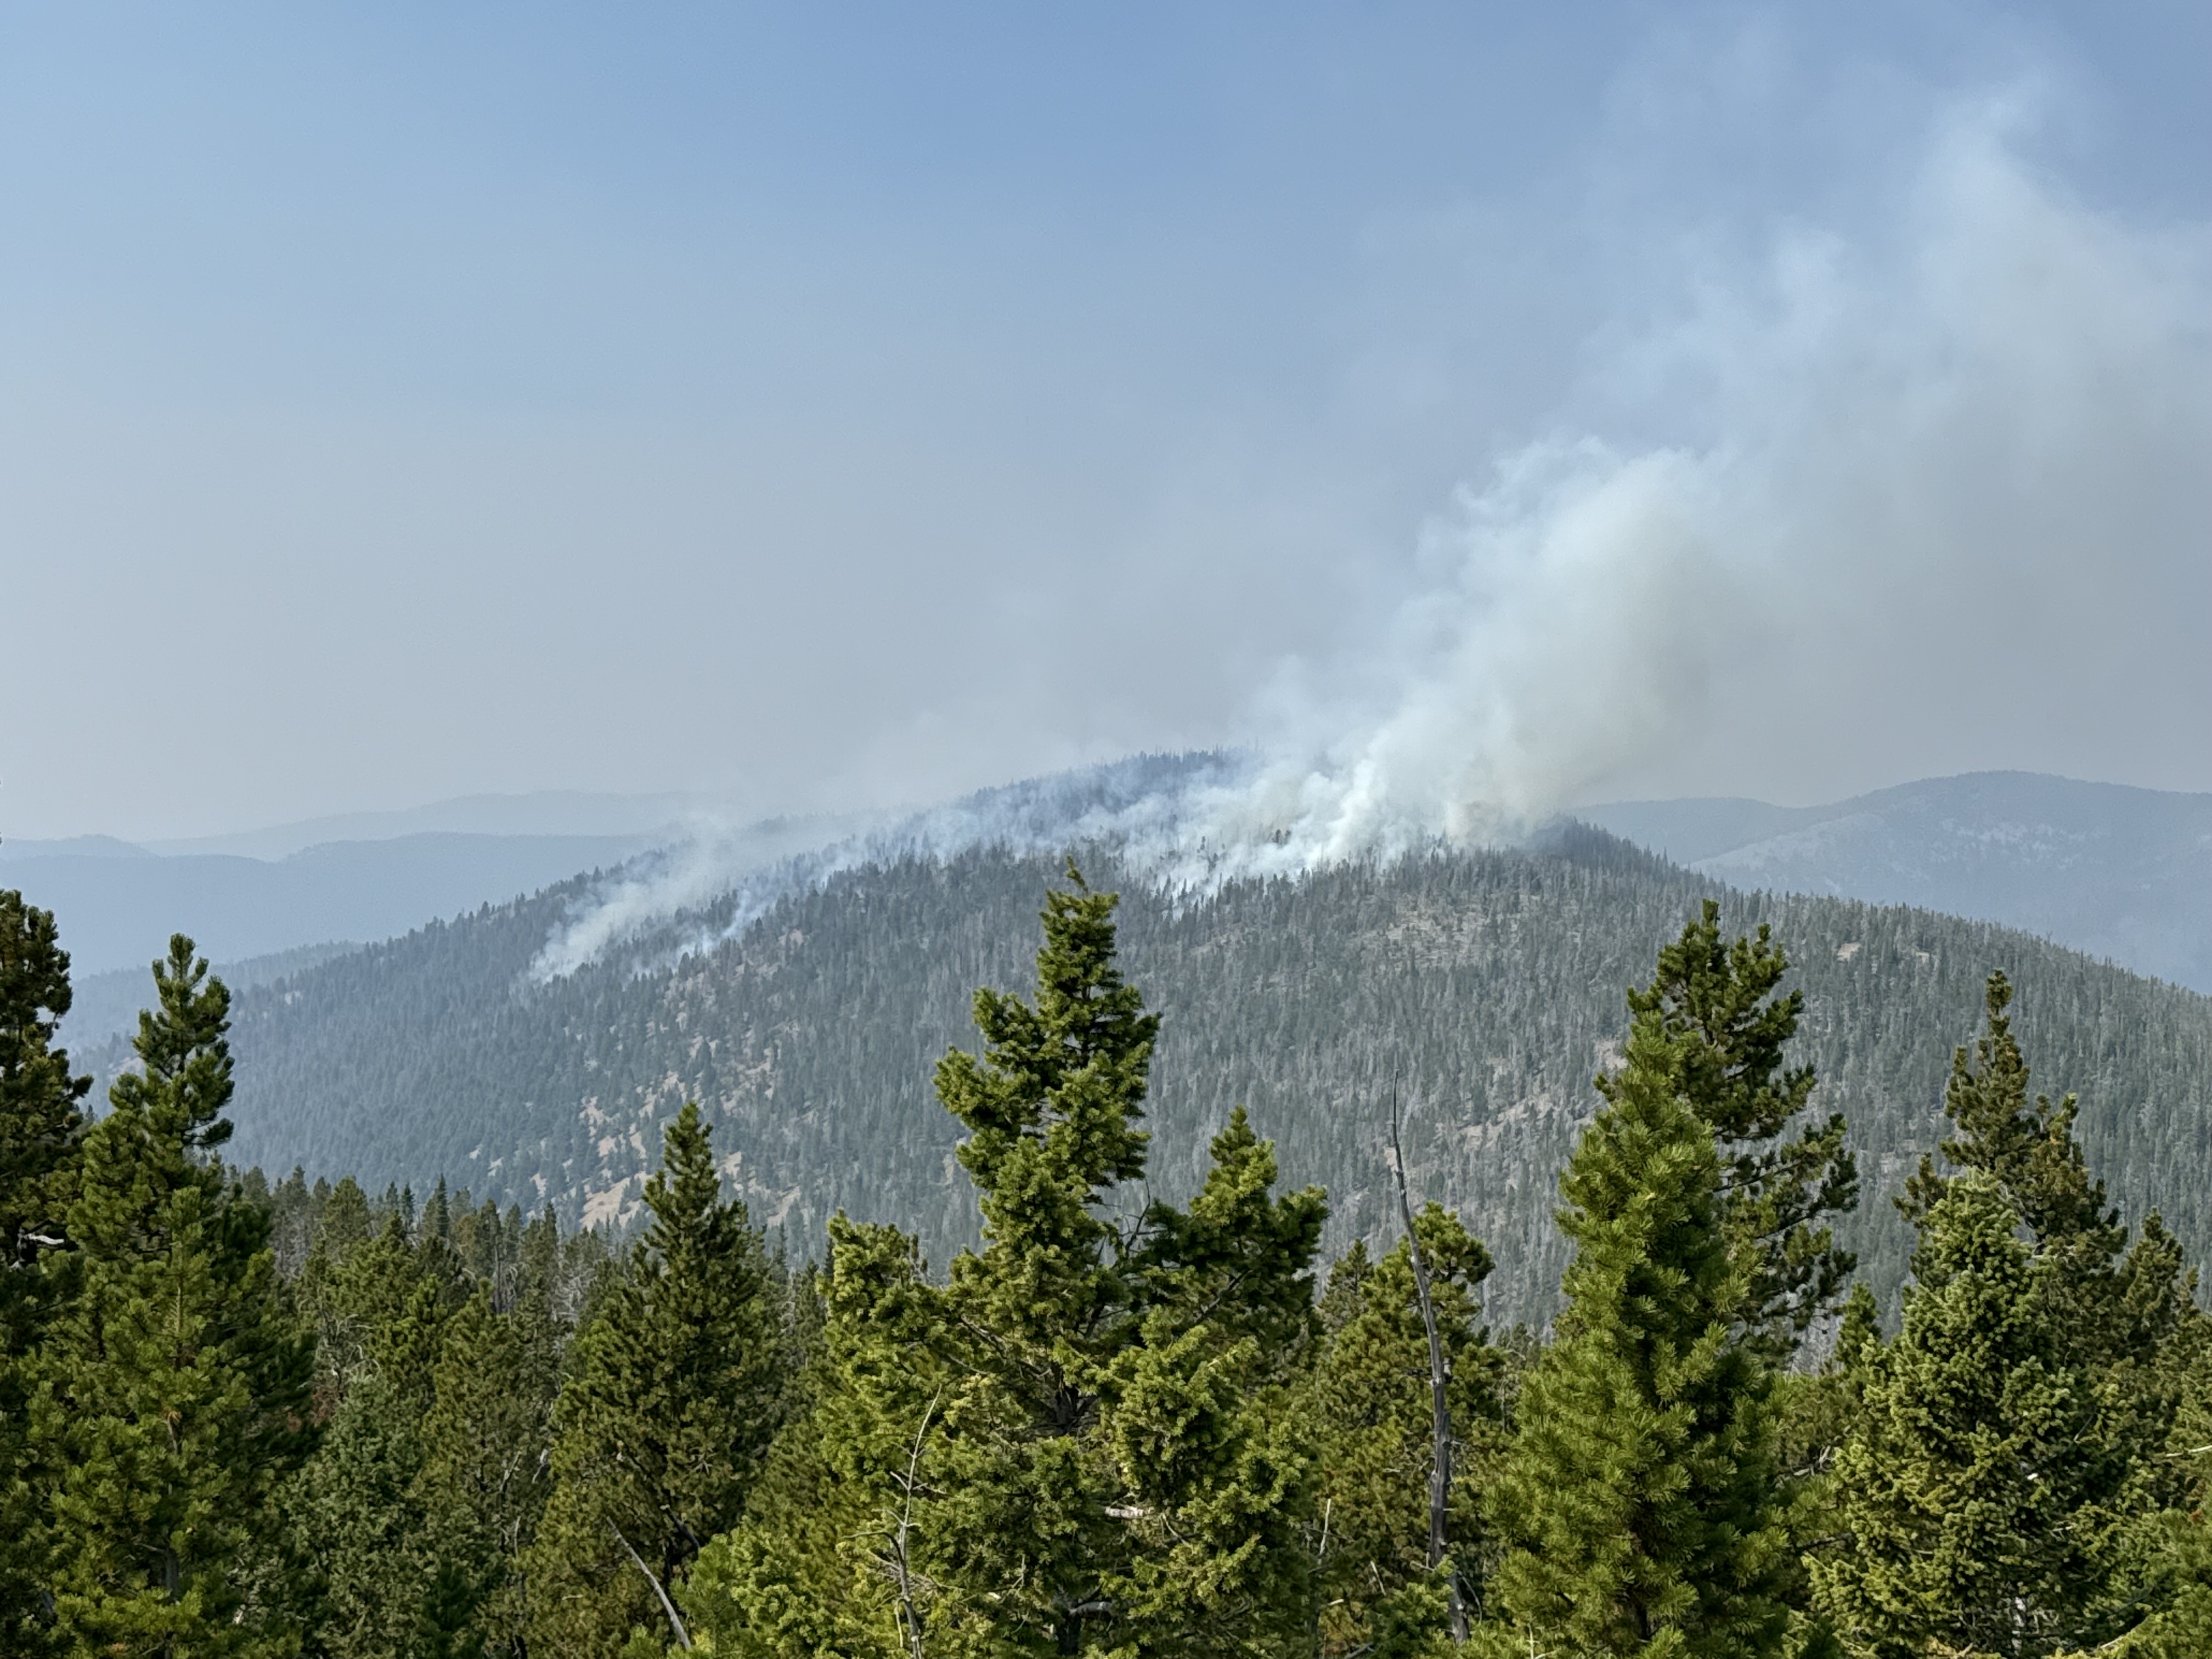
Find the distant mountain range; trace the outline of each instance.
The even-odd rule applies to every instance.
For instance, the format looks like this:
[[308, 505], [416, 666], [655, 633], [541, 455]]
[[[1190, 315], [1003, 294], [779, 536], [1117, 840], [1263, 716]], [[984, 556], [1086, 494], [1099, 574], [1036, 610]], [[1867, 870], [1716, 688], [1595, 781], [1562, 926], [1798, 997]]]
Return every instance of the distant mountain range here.
[[[78, 981], [119, 969], [143, 970], [175, 931], [190, 933], [215, 960], [234, 965], [303, 947], [393, 938], [433, 920], [517, 897], [589, 869], [615, 866], [681, 836], [676, 798], [544, 795], [470, 798], [404, 812], [354, 815], [191, 842], [137, 843], [105, 836], [0, 842], [0, 883], [57, 914]], [[81, 1012], [72, 1029], [90, 1029]]]
[[[683, 902], [704, 902], [716, 881], [734, 882], [806, 854], [816, 874], [913, 850], [944, 854], [981, 843], [1035, 848], [1111, 833], [1147, 791], [1168, 803], [1194, 782], [1218, 781], [1233, 757], [1150, 757], [994, 790], [900, 821], [887, 815], [768, 821], [738, 830], [692, 797], [551, 793], [465, 798], [402, 811], [352, 814], [193, 841], [136, 843], [104, 836], [0, 843], [0, 882], [58, 911], [83, 991], [72, 1028], [83, 1042], [126, 1012], [119, 985], [112, 1016], [94, 975], [143, 968], [175, 930], [188, 932], [242, 984], [258, 977], [261, 958], [348, 941], [372, 942], [663, 848], [681, 848], [637, 878], [696, 877]], [[1795, 808], [1729, 799], [1616, 803], [1583, 810], [1576, 817], [1734, 887], [1900, 903], [2016, 927], [2178, 984], [2212, 992], [2212, 795], [2170, 793], [2019, 773], [1988, 773], [1923, 781], [1826, 805]]]
[[146, 994], [146, 969], [175, 931], [188, 933], [238, 989], [353, 948], [530, 894], [588, 872], [612, 870], [665, 848], [710, 849], [717, 871], [738, 873], [809, 851], [852, 832], [860, 818], [777, 818], [735, 828], [688, 798], [544, 794], [470, 798], [398, 812], [322, 819], [199, 841], [136, 843], [106, 836], [0, 842], [0, 882], [58, 915], [77, 993], [64, 1035], [79, 1045], [131, 1027]]
[[48, 843], [0, 860], [0, 882], [56, 913], [76, 974], [91, 974], [145, 964], [161, 953], [172, 932], [189, 933], [216, 960], [238, 960], [331, 941], [369, 941], [398, 935], [425, 922], [532, 892], [584, 869], [616, 865], [654, 844], [644, 837], [510, 836], [429, 834], [315, 846], [276, 860], [214, 853], [161, 856], [120, 842]]
[[1737, 888], [1853, 897], [2004, 923], [2184, 986], [2212, 992], [2212, 795], [2166, 793], [2014, 772], [1990, 772], [1923, 781], [1818, 807], [1784, 808], [1753, 800], [1719, 799], [1621, 803], [1579, 811], [1575, 816]]
[[231, 854], [265, 860], [280, 860], [307, 848], [335, 842], [386, 840], [429, 834], [512, 838], [576, 838], [656, 842], [670, 838], [689, 820], [725, 815], [707, 798], [674, 793], [637, 795], [570, 791], [544, 791], [511, 794], [483, 794], [450, 799], [418, 807], [327, 816], [230, 835], [143, 842], [146, 849], [161, 854]]

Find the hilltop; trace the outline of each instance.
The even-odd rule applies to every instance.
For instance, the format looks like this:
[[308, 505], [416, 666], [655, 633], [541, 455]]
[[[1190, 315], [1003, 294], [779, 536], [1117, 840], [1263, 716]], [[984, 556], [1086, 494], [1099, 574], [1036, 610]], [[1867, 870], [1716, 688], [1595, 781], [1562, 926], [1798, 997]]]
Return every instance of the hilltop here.
[[[1153, 1188], [1180, 1196], [1197, 1181], [1206, 1139], [1240, 1101], [1280, 1146], [1286, 1179], [1326, 1184], [1334, 1206], [1330, 1248], [1389, 1231], [1381, 1140], [1388, 1091], [1404, 1098], [1416, 1188], [1459, 1207], [1500, 1259], [1492, 1302], [1501, 1316], [1544, 1313], [1564, 1258], [1551, 1224], [1554, 1176], [1625, 1028], [1622, 994], [1705, 894], [1721, 895], [1729, 927], [1773, 923], [1809, 1001], [1801, 1048], [1822, 1073], [1821, 1103], [1850, 1115], [1868, 1194], [1851, 1229], [1877, 1284], [1898, 1281], [1908, 1240], [1887, 1198], [1938, 1133], [1940, 1091], [1952, 1048], [1974, 1032], [1984, 975], [2001, 966], [2021, 985], [2020, 1022], [2041, 1086], [2080, 1089], [2088, 1151], [2132, 1217], [2155, 1205], [2200, 1256], [2212, 1237], [2212, 1000], [1990, 924], [1838, 898], [1747, 896], [1595, 830], [1569, 829], [1542, 849], [1433, 855], [1229, 886], [1206, 901], [1179, 903], [1125, 878], [1103, 853], [1091, 857], [1096, 883], [1121, 885], [1127, 969], [1166, 1018], [1151, 1109]], [[951, 1155], [957, 1127], [931, 1097], [930, 1070], [948, 1044], [969, 1041], [966, 1007], [975, 986], [1026, 984], [1038, 905], [1056, 860], [985, 850], [861, 867], [793, 895], [714, 948], [645, 968], [626, 957], [538, 985], [526, 971], [550, 931], [587, 893], [582, 879], [340, 957], [239, 996], [237, 1159], [424, 1187], [441, 1174], [483, 1196], [611, 1223], [631, 1217], [663, 1124], [687, 1097], [707, 1106], [732, 1185], [802, 1253], [836, 1208], [916, 1228], [934, 1262], [969, 1238], [973, 1206]], [[731, 918], [713, 905], [682, 919], [694, 936], [711, 939]]]

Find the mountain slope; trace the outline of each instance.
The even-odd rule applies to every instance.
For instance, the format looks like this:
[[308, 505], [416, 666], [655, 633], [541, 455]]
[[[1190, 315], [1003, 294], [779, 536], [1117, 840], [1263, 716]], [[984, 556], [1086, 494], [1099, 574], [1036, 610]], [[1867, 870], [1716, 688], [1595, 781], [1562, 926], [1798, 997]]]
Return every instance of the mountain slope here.
[[1580, 816], [1613, 832], [1740, 888], [1828, 894], [1917, 906], [2016, 926], [2180, 984], [2212, 992], [2212, 795], [2167, 793], [1998, 771], [1923, 781], [1823, 806], [1791, 809], [1731, 799], [1624, 803], [1589, 809]]
[[[239, 999], [236, 1158], [270, 1167], [426, 1183], [441, 1173], [484, 1195], [619, 1220], [632, 1212], [662, 1123], [687, 1097], [709, 1107], [728, 1174], [760, 1218], [787, 1227], [794, 1249], [811, 1250], [834, 1208], [917, 1228], [933, 1261], [972, 1237], [972, 1201], [951, 1156], [957, 1131], [930, 1096], [930, 1068], [949, 1043], [969, 1041], [966, 1005], [976, 984], [1025, 988], [1049, 860], [985, 853], [857, 870], [783, 902], [733, 940], [648, 972], [605, 963], [540, 987], [525, 971], [582, 882], [346, 956]], [[1714, 884], [1593, 831], [1573, 830], [1550, 851], [1440, 856], [1229, 887], [1210, 901], [1180, 905], [1129, 884], [1122, 913], [1128, 972], [1166, 1018], [1156, 1073], [1152, 1184], [1163, 1196], [1187, 1194], [1200, 1176], [1206, 1139], [1240, 1100], [1280, 1146], [1286, 1179], [1325, 1182], [1335, 1207], [1331, 1247], [1389, 1230], [1381, 1115], [1394, 1085], [1407, 1103], [1416, 1191], [1462, 1206], [1501, 1261], [1492, 1304], [1503, 1316], [1545, 1312], [1564, 1257], [1551, 1221], [1556, 1170], [1595, 1100], [1589, 1081], [1624, 1033], [1623, 992]], [[1887, 1197], [1939, 1131], [1941, 1085], [1952, 1048], [1973, 1035], [1984, 975], [2001, 965], [2021, 984], [2020, 1019], [2041, 1084], [2081, 1089], [2088, 1147], [2132, 1215], [2156, 1204], [2201, 1258], [2212, 1245], [2212, 1002], [1990, 925], [1838, 899], [1727, 897], [1729, 926], [1772, 920], [1811, 1002], [1802, 1047], [1823, 1074], [1822, 1101], [1851, 1115], [1869, 1194], [1852, 1229], [1879, 1283], [1896, 1282], [1907, 1243]], [[684, 926], [710, 935], [721, 919], [710, 908]]]

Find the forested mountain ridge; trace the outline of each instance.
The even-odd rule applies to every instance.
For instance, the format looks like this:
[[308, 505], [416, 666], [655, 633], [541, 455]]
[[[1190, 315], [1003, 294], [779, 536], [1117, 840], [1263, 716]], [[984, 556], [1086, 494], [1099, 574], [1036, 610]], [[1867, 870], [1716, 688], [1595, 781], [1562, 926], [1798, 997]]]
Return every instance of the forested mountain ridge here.
[[[1908, 1237], [1887, 1197], [1939, 1133], [1941, 1088], [1953, 1048], [1972, 1034], [1987, 971], [2011, 974], [2040, 1087], [2082, 1092], [2082, 1139], [2130, 1215], [2158, 1207], [2195, 1255], [2212, 1241], [2212, 1001], [1991, 925], [1837, 899], [1746, 897], [1593, 830], [1571, 830], [1544, 850], [1440, 854], [1228, 887], [1206, 901], [1176, 904], [1092, 854], [1091, 878], [1123, 890], [1122, 945], [1129, 975], [1165, 1018], [1151, 1101], [1152, 1183], [1164, 1196], [1196, 1186], [1207, 1139], [1240, 1101], [1279, 1146], [1286, 1181], [1324, 1183], [1334, 1205], [1328, 1249], [1390, 1231], [1382, 1128], [1389, 1090], [1403, 1099], [1415, 1191], [1458, 1206], [1499, 1260], [1491, 1304], [1503, 1317], [1545, 1312], [1565, 1258], [1552, 1224], [1555, 1176], [1626, 1027], [1623, 992], [1706, 893], [1723, 896], [1724, 927], [1772, 923], [1809, 1002], [1799, 1046], [1823, 1078], [1815, 1103], [1850, 1115], [1868, 1196], [1846, 1231], [1883, 1287], [1901, 1278]], [[481, 1194], [607, 1221], [631, 1216], [664, 1124], [687, 1097], [707, 1107], [727, 1176], [761, 1218], [809, 1249], [836, 1209], [915, 1228], [933, 1262], [972, 1237], [973, 1200], [951, 1156], [959, 1132], [930, 1094], [931, 1066], [949, 1044], [967, 1041], [972, 988], [1019, 983], [1053, 861], [985, 852], [855, 871], [784, 902], [732, 941], [647, 969], [617, 960], [539, 986], [525, 971], [580, 882], [368, 948], [238, 999], [235, 1161], [425, 1185], [441, 1173]], [[715, 930], [713, 909], [685, 919], [696, 934]]]

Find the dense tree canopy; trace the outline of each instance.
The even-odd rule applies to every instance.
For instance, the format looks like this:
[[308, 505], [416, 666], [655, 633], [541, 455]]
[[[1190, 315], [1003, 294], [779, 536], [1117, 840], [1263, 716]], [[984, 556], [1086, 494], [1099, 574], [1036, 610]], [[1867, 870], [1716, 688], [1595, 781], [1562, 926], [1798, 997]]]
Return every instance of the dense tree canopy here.
[[[933, 1063], [967, 1030], [975, 986], [1027, 987], [1039, 893], [1058, 871], [1051, 859], [986, 850], [850, 870], [756, 918], [720, 902], [572, 975], [539, 984], [528, 971], [574, 889], [436, 925], [239, 996], [238, 1158], [359, 1177], [368, 1194], [444, 1172], [501, 1205], [575, 1215], [621, 1183], [626, 1208], [658, 1158], [659, 1129], [690, 1099], [712, 1124], [736, 1194], [816, 1255], [836, 1211], [913, 1231], [937, 1270], [980, 1240], [980, 1214], [967, 1183], [945, 1177], [964, 1129], [933, 1100]], [[1108, 848], [1083, 854], [1093, 879], [1125, 887], [1115, 924], [1123, 969], [1163, 1018], [1146, 1097], [1149, 1178], [1159, 1194], [1185, 1199], [1203, 1180], [1210, 1140], [1240, 1103], [1275, 1146], [1285, 1182], [1330, 1192], [1325, 1255], [1361, 1241], [1379, 1259], [1401, 1231], [1384, 1143], [1391, 1084], [1408, 1109], [1405, 1152], [1414, 1192], [1461, 1212], [1495, 1255], [1484, 1296], [1499, 1325], [1551, 1320], [1568, 1247], [1552, 1223], [1556, 1177], [1593, 1105], [1588, 1075], [1623, 1038], [1622, 988], [1644, 983], [1714, 884], [1605, 836], [1577, 832], [1530, 848], [1441, 850], [1180, 896], [1119, 871]], [[1770, 1152], [1844, 1113], [1858, 1164], [1883, 1191], [1834, 1221], [1835, 1240], [1888, 1304], [1906, 1273], [1913, 1232], [1886, 1200], [1897, 1173], [1942, 1136], [1944, 1076], [1993, 965], [2014, 974], [2015, 1024], [2045, 1079], [2083, 1090], [2078, 1138], [2129, 1218], [2157, 1209], [2196, 1260], [2212, 1242], [2212, 1000], [1987, 923], [1823, 897], [1723, 893], [1723, 949], [1764, 921], [1789, 948], [1788, 990], [1805, 996], [1785, 1068], [1816, 1067], [1818, 1109], [1766, 1147]], [[109, 1073], [128, 1053], [86, 1048], [77, 1066]]]
[[[935, 1065], [936, 1095], [961, 1138], [936, 1189], [974, 1207], [969, 1246], [933, 1266], [915, 1228], [838, 1217], [770, 1250], [696, 1106], [671, 1111], [629, 1236], [475, 1196], [430, 1167], [419, 1187], [228, 1168], [229, 998], [181, 938], [154, 973], [154, 1006], [96, 1118], [54, 1036], [70, 989], [53, 919], [0, 893], [0, 1215], [7, 1250], [0, 1368], [0, 1644], [11, 1653], [640, 1659], [685, 1650], [778, 1659], [1436, 1656], [1461, 1644], [1500, 1659], [2040, 1659], [2078, 1652], [2177, 1659], [2212, 1640], [2212, 1342], [2181, 1245], [2154, 1214], [2124, 1226], [2082, 1141], [2083, 1105], [2033, 1094], [2007, 978], [1989, 980], [1983, 1033], [1951, 1059], [1945, 1139], [1895, 1196], [1917, 1244], [1892, 1332], [1838, 1233], [1858, 1184], [1844, 1126], [1806, 1058], [1809, 1007], [1771, 931], [1729, 938], [1707, 903], [1658, 952], [1555, 1187], [1565, 1261], [1549, 1328], [1492, 1333], [1483, 1306], [1502, 1260], [1551, 1259], [1539, 1224], [1486, 1242], [1433, 1202], [1318, 1271], [1329, 1205], [1318, 1188], [1290, 1188], [1253, 1114], [1224, 1100], [1177, 1204], [1155, 1194], [1152, 1112], [1167, 1024], [1125, 974], [1115, 902], [1070, 869], [1043, 908], [1032, 991], [975, 994], [975, 1042]], [[1378, 1158], [1363, 1178], [1396, 1200], [1395, 1172]], [[1954, 1032], [1880, 1032], [1949, 1048]]]

